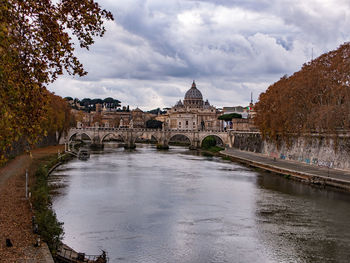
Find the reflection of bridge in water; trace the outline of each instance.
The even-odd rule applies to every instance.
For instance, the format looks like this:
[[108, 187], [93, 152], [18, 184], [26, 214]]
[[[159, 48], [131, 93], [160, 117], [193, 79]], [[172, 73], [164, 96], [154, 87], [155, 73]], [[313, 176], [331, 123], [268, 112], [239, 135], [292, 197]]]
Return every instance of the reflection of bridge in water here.
[[214, 130], [191, 130], [169, 129], [168, 130], [135, 128], [115, 128], [93, 127], [88, 127], [84, 128], [71, 128], [65, 139], [66, 144], [67, 143], [71, 142], [73, 138], [82, 139], [83, 135], [87, 136], [92, 144], [102, 145], [108, 136], [112, 136], [115, 138], [119, 138], [125, 143], [126, 147], [133, 148], [137, 139], [141, 138], [150, 140], [154, 140], [163, 147], [167, 147], [170, 141], [174, 136], [181, 135], [186, 137], [190, 143], [190, 147], [195, 148], [200, 147], [204, 139], [209, 136], [213, 136], [219, 139], [222, 143], [224, 145], [228, 147], [232, 147], [234, 135], [230, 131]]

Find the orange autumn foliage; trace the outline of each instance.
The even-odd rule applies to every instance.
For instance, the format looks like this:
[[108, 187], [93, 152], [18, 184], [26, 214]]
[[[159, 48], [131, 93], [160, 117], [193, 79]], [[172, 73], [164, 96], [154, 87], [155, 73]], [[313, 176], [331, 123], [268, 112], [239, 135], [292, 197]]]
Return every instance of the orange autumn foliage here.
[[340, 130], [348, 130], [350, 127], [350, 43], [345, 43], [336, 50], [326, 53], [314, 60], [308, 63], [303, 65], [302, 69], [289, 77], [283, 77], [277, 82], [271, 85], [266, 92], [261, 94], [255, 108], [257, 113], [255, 122], [264, 136], [275, 138], [279, 135], [285, 137], [291, 134], [298, 134], [314, 132], [333, 134]]
[[[33, 145], [56, 124], [46, 125], [50, 118], [50, 101], [51, 95], [46, 91], [46, 86], [65, 71], [70, 74], [82, 76], [87, 74], [82, 65], [74, 54], [75, 46], [71, 34], [76, 37], [80, 47], [88, 49], [93, 42], [94, 36], [103, 36], [105, 30], [103, 21], [113, 19], [112, 13], [102, 9], [94, 0], [62, 0], [58, 1], [50, 0], [0, 0], [0, 164], [5, 161], [5, 153], [11, 149], [12, 145], [20, 140], [25, 142], [29, 145]], [[61, 122], [61, 116], [56, 116], [58, 121]], [[52, 103], [56, 103], [59, 99], [55, 98]]]
[[46, 117], [42, 124], [46, 135], [54, 135], [57, 133], [58, 137], [57, 140], [59, 140], [64, 134], [68, 132], [69, 128], [75, 125], [75, 121], [74, 116], [71, 112], [71, 108], [67, 101], [61, 97], [54, 94], [55, 93], [48, 92], [49, 103], [47, 109]]

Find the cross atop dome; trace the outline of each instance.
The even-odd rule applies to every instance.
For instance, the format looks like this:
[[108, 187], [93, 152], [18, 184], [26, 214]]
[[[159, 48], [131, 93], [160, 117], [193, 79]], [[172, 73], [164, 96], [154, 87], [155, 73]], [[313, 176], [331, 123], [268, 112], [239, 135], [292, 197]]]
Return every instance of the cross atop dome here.
[[192, 87], [190, 88], [196, 88], [195, 80], [193, 80]]

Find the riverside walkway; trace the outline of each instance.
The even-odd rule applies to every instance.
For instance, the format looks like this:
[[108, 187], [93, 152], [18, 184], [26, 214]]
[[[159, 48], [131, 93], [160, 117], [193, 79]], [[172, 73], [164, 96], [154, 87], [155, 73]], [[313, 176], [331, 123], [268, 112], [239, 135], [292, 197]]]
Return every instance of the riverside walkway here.
[[291, 177], [298, 180], [313, 184], [324, 186], [330, 186], [342, 189], [350, 192], [350, 172], [342, 170], [328, 168], [305, 164], [288, 160], [276, 159], [266, 156], [262, 154], [244, 151], [232, 148], [228, 148], [220, 152], [222, 154], [231, 158], [231, 159], [248, 165]]
[[[64, 146], [49, 146], [51, 147], [39, 148], [32, 151], [32, 158], [27, 154], [23, 154], [8, 162], [5, 166], [0, 168], [0, 263], [55, 263], [45, 242], [39, 247], [34, 247], [37, 237], [32, 230], [32, 218], [33, 214], [30, 208], [29, 202], [25, 198], [25, 170], [28, 169], [29, 173], [32, 177], [39, 164], [45, 164], [44, 158], [51, 155], [56, 155], [58, 151], [63, 151]], [[4, 240], [9, 238], [14, 245], [11, 247], [7, 247]], [[30, 187], [32, 186], [30, 181]]]

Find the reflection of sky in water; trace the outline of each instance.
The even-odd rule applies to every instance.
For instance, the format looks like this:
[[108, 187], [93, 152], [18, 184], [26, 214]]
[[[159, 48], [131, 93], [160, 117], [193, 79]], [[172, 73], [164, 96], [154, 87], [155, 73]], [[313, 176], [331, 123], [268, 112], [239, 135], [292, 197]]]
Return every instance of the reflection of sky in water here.
[[183, 147], [174, 147], [169, 151], [158, 151], [152, 146], [141, 145], [136, 151], [129, 152], [122, 149], [107, 148], [103, 154], [92, 154], [89, 162], [74, 160], [58, 168], [52, 177], [53, 181], [63, 183], [67, 187], [59, 189], [62, 194], [54, 197], [54, 207], [60, 220], [65, 222], [65, 242], [77, 250], [96, 255], [102, 248], [108, 250], [111, 262], [295, 262], [326, 261], [336, 257], [338, 262], [347, 259], [350, 253], [346, 246], [350, 243], [350, 227], [348, 220], [350, 213], [350, 200], [347, 195], [317, 189], [270, 174], [259, 173], [243, 166], [216, 158], [193, 155]]

